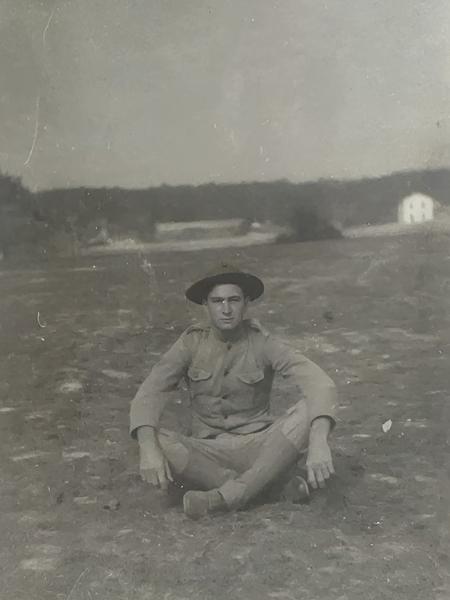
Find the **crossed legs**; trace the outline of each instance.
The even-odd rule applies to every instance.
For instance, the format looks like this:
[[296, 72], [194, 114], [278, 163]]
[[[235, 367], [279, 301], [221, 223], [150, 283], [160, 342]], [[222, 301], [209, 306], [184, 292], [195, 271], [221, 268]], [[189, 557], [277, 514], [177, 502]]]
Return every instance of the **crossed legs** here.
[[304, 402], [299, 402], [278, 419], [268, 428], [260, 432], [244, 435], [224, 433], [213, 439], [199, 439], [187, 437], [163, 430], [159, 434], [159, 442], [175, 475], [189, 486], [204, 490], [217, 490], [229, 510], [243, 507], [280, 477], [296, 463], [300, 454], [307, 447], [309, 432], [309, 423], [307, 409]]

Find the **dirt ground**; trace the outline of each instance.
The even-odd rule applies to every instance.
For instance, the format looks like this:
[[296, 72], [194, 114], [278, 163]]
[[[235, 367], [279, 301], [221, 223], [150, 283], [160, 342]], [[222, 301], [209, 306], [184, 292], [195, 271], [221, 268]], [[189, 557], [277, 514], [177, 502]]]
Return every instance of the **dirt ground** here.
[[[1, 358], [0, 385], [1, 460], [0, 523], [0, 598], [6, 600], [183, 600], [263, 599], [298, 600], [450, 600], [449, 467], [450, 239], [444, 234], [256, 247], [242, 250], [58, 260], [51, 263], [2, 264], [0, 275]], [[308, 507], [283, 503], [261, 504], [250, 510], [194, 522], [185, 519], [180, 506], [157, 495], [141, 482], [137, 473], [137, 445], [127, 437], [129, 401], [154, 362], [196, 315], [183, 299], [182, 291], [196, 274], [223, 257], [234, 257], [261, 275], [266, 282], [267, 296], [252, 311], [268, 328], [300, 346], [334, 378], [340, 391], [340, 421], [332, 441], [338, 475], [326, 491], [315, 493]], [[184, 427], [186, 408], [182, 392], [174, 396], [168, 414], [169, 425]], [[274, 398], [275, 411], [295, 401], [280, 383]], [[393, 427], [385, 433], [381, 426], [390, 419]]]

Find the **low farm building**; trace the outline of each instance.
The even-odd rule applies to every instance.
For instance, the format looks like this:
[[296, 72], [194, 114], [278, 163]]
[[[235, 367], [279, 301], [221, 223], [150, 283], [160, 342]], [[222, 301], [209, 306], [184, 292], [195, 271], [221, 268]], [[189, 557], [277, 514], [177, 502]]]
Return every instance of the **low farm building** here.
[[157, 223], [155, 230], [155, 241], [161, 241], [192, 240], [231, 237], [248, 233], [244, 231], [245, 225], [245, 219], [238, 219], [216, 220], [208, 220], [185, 222], [175, 222]]

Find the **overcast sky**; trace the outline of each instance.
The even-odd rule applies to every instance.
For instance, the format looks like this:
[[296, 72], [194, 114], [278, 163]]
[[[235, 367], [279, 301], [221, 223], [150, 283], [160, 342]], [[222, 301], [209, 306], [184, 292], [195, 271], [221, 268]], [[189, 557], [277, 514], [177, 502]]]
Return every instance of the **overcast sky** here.
[[22, 176], [31, 189], [78, 185], [143, 187], [148, 185], [278, 179], [301, 181], [324, 177], [349, 178], [388, 173], [396, 170], [450, 165], [450, 1], [444, 0], [0, 0], [0, 170]]

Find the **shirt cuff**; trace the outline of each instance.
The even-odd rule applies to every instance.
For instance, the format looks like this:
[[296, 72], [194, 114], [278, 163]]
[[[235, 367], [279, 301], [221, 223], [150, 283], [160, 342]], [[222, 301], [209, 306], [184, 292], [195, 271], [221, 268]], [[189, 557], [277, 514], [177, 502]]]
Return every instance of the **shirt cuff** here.
[[137, 439], [137, 430], [141, 427], [145, 426], [150, 427], [156, 430], [158, 429], [158, 423], [154, 420], [150, 420], [147, 418], [145, 419], [134, 419], [130, 422], [130, 426], [129, 431], [130, 435], [133, 439]]
[[336, 418], [328, 414], [320, 414], [313, 417], [310, 422], [311, 426], [316, 419], [323, 418], [327, 418], [330, 422], [330, 432], [335, 428], [336, 424]]

